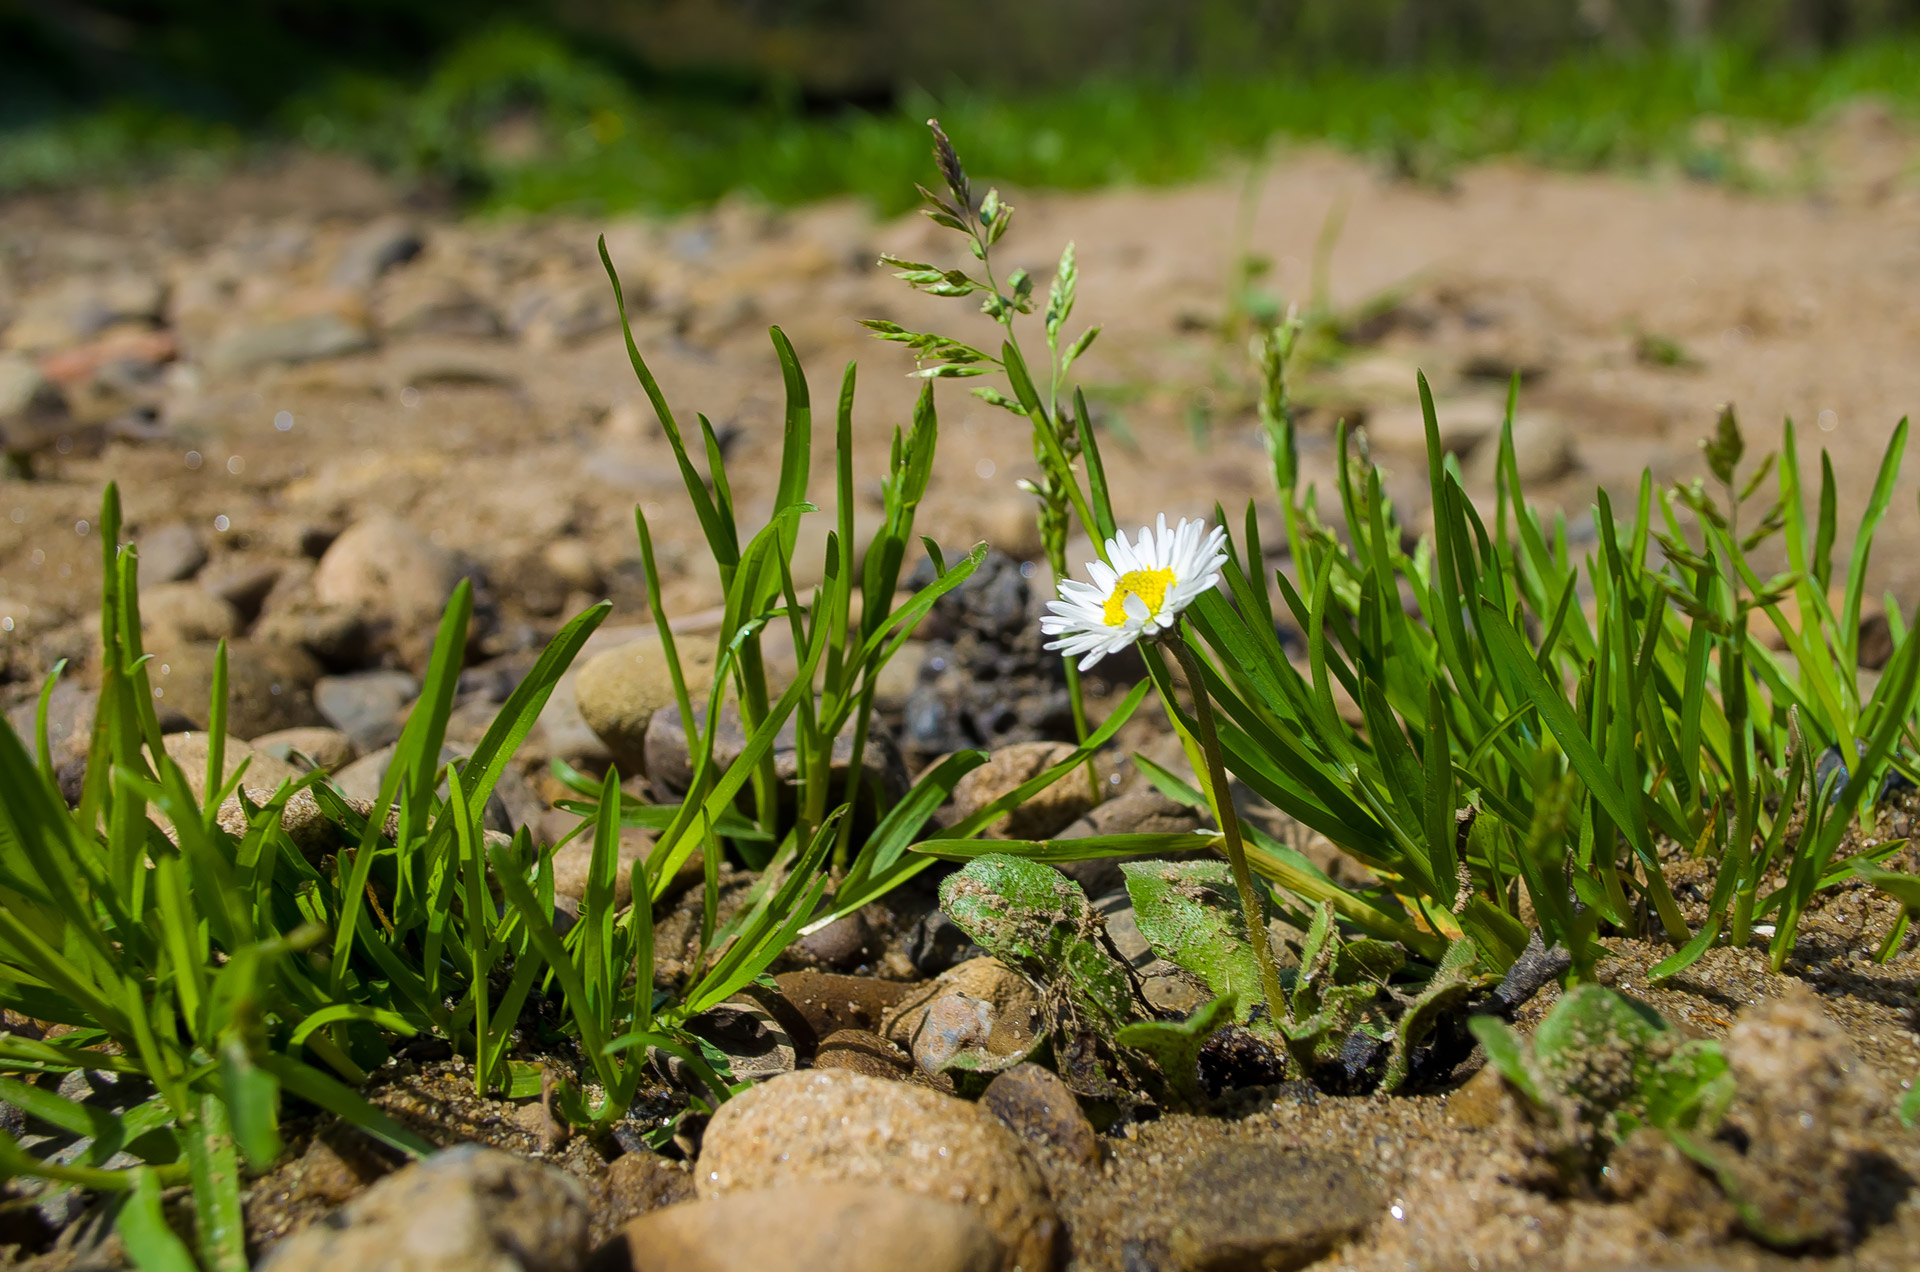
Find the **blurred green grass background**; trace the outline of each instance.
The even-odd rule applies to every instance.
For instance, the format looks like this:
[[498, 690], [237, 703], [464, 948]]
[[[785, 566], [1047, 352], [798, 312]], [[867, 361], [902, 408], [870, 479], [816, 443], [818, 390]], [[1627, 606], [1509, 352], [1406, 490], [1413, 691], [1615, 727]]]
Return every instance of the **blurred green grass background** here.
[[1670, 163], [1701, 177], [1740, 179], [1720, 147], [1699, 140], [1703, 115], [1790, 129], [1864, 94], [1911, 113], [1920, 108], [1920, 0], [1201, 0], [1179, 7], [1124, 0], [980, 0], [966, 10], [909, 0], [806, 0], [774, 7], [743, 0], [584, 0], [545, 6], [502, 0], [302, 0], [220, 6], [207, 0], [116, 0], [63, 25], [45, 18], [57, 6], [0, 0], [0, 182], [0, 193], [220, 167], [287, 143], [351, 153], [476, 210], [680, 210], [744, 190], [779, 205], [850, 193], [895, 212], [926, 167], [923, 119], [938, 112], [981, 170], [1007, 182], [1068, 188], [1187, 180], [1278, 138], [1319, 140], [1378, 157], [1413, 178], [1442, 179], [1461, 163], [1503, 154], [1567, 168]]

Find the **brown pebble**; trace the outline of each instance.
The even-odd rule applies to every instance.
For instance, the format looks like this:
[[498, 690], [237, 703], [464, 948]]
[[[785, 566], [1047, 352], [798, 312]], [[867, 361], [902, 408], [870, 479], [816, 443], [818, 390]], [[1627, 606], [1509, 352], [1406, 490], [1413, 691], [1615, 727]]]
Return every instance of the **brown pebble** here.
[[604, 1183], [605, 1197], [605, 1222], [614, 1227], [650, 1212], [695, 1198], [694, 1180], [684, 1163], [671, 1161], [652, 1152], [630, 1152], [614, 1160], [608, 1168]]
[[1449, 1119], [1459, 1125], [1473, 1129], [1487, 1129], [1499, 1122], [1504, 1098], [1504, 1082], [1497, 1070], [1489, 1064], [1474, 1074], [1469, 1080], [1447, 1097], [1445, 1108]]
[[805, 1020], [816, 1038], [824, 1038], [843, 1029], [876, 1031], [885, 1014], [913, 989], [913, 985], [871, 978], [805, 970], [778, 975], [775, 979], [781, 994]]
[[986, 1088], [980, 1103], [1004, 1124], [1030, 1142], [1045, 1144], [1090, 1167], [1100, 1161], [1101, 1149], [1097, 1134], [1074, 1096], [1057, 1074], [1039, 1065], [1022, 1062], [997, 1075]]
[[814, 1067], [818, 1069], [840, 1069], [877, 1078], [904, 1080], [911, 1074], [911, 1060], [894, 1044], [874, 1033], [862, 1030], [840, 1030], [823, 1040], [816, 1054]]

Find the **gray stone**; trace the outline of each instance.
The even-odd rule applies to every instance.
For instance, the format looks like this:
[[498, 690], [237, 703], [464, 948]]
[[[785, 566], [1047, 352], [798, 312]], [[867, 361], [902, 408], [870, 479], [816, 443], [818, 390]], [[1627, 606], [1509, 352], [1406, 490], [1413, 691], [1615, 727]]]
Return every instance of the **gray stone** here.
[[141, 589], [192, 578], [208, 561], [207, 551], [195, 531], [184, 523], [172, 522], [144, 531], [135, 538], [138, 561], [138, 583]]
[[[359, 758], [332, 775], [333, 782], [348, 798], [370, 802], [376, 801], [394, 753], [394, 745], [388, 745]], [[490, 796], [482, 817], [483, 829], [502, 834], [512, 834], [515, 828], [507, 807], [497, 792]], [[464, 757], [464, 752], [449, 745], [443, 745], [437, 761], [442, 766]], [[448, 788], [444, 780], [437, 789], [443, 799], [447, 796]]]
[[[98, 692], [87, 688], [69, 676], [57, 681], [48, 702], [47, 725], [49, 749], [56, 765], [84, 758], [88, 750], [99, 698]], [[8, 721], [17, 735], [30, 749], [37, 747], [36, 726], [39, 699], [37, 694], [8, 711]]]
[[369, 638], [376, 650], [392, 649], [410, 663], [423, 663], [445, 604], [466, 572], [457, 556], [389, 513], [376, 513], [350, 526], [329, 547], [316, 566], [312, 581], [313, 597], [321, 609], [356, 614], [369, 626]]
[[1177, 1266], [1197, 1272], [1234, 1272], [1299, 1268], [1315, 1261], [1374, 1222], [1384, 1210], [1385, 1196], [1359, 1163], [1337, 1149], [1293, 1149], [1276, 1143], [1235, 1139], [1216, 1142], [1200, 1150], [1173, 1185], [1170, 1209], [1177, 1216], [1167, 1244]]
[[834, 1070], [811, 1070], [779, 1076], [722, 1104], [707, 1128], [695, 1174], [703, 1199], [800, 1184], [836, 1183], [887, 1186], [939, 1202], [966, 1204], [1001, 1242], [1003, 1272], [1046, 1272], [1054, 1266], [1060, 1222], [1040, 1171], [1011, 1132], [977, 1106], [918, 1086]]
[[[624, 774], [648, 774], [647, 734], [656, 712], [673, 708], [676, 698], [664, 645], [656, 634], [649, 635], [595, 655], [582, 664], [573, 682], [573, 697], [580, 715], [605, 745]], [[689, 694], [700, 700], [711, 683], [714, 661], [711, 647], [703, 641], [678, 640], [675, 645]], [[677, 771], [687, 771], [683, 737]], [[684, 791], [687, 778], [682, 777], [679, 788]]]
[[344, 245], [332, 271], [331, 280], [335, 286], [358, 290], [365, 290], [390, 269], [411, 260], [421, 252], [425, 241], [420, 229], [410, 221], [397, 217], [387, 217], [372, 222], [355, 233]]
[[[679, 799], [692, 782], [693, 762], [677, 705], [664, 705], [651, 714], [646, 732], [643, 755], [646, 775], [662, 798]], [[870, 732], [862, 755], [862, 799], [855, 806], [856, 825], [870, 825], [905, 794], [910, 785], [902, 758], [890, 738], [877, 722]], [[744, 752], [747, 738], [736, 703], [722, 706], [711, 755], [718, 771], [724, 771]], [[776, 736], [773, 747], [775, 775], [790, 799], [798, 786], [799, 768], [795, 723], [790, 717]], [[836, 803], [845, 788], [854, 747], [851, 728], [833, 741], [828, 778]], [[704, 709], [696, 706], [696, 728], [704, 728]]]
[[359, 753], [351, 738], [337, 729], [311, 726], [277, 731], [254, 738], [251, 743], [257, 751], [283, 761], [303, 770], [311, 766], [330, 772], [352, 761]]
[[817, 931], [801, 937], [788, 950], [789, 956], [808, 964], [832, 971], [851, 971], [871, 957], [872, 928], [863, 911], [856, 911], [836, 920]]
[[581, 1183], [560, 1170], [478, 1145], [458, 1145], [405, 1168], [365, 1189], [326, 1221], [312, 1225], [272, 1247], [260, 1266], [273, 1272], [335, 1272], [346, 1267], [358, 1272], [577, 1272], [586, 1262], [590, 1206]]
[[342, 356], [371, 348], [374, 339], [364, 320], [350, 311], [325, 310], [241, 319], [217, 336], [205, 357], [209, 367], [218, 374], [237, 375], [278, 363], [299, 363]]
[[879, 1184], [794, 1184], [660, 1209], [635, 1221], [593, 1258], [592, 1272], [766, 1272], [771, 1269], [830, 1269], [834, 1272], [996, 1272], [1006, 1266], [1002, 1245], [971, 1208]]
[[411, 675], [398, 671], [376, 670], [320, 678], [313, 688], [315, 706], [328, 723], [348, 736], [361, 751], [374, 751], [391, 743], [399, 736], [407, 709], [419, 695], [419, 682]]
[[230, 639], [238, 635], [241, 625], [239, 615], [231, 605], [192, 582], [172, 582], [143, 587], [139, 598], [145, 648], [151, 652], [164, 652], [192, 643]]

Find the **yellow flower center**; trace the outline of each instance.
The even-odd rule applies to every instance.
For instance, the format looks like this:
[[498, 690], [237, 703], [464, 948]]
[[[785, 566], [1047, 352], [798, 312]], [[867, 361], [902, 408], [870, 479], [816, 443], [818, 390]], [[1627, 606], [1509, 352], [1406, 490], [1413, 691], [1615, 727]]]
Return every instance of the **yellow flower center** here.
[[1174, 573], [1169, 567], [1152, 570], [1133, 570], [1121, 575], [1104, 606], [1103, 619], [1108, 627], [1122, 626], [1127, 620], [1125, 602], [1129, 595], [1138, 597], [1151, 615], [1157, 615], [1161, 609], [1168, 589], [1174, 581]]

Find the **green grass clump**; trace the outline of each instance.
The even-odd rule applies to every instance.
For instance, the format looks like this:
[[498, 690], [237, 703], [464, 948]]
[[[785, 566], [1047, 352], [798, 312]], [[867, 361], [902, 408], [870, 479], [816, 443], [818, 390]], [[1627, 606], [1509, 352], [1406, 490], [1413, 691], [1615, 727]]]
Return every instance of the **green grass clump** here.
[[[1441, 179], [1462, 164], [1503, 154], [1570, 169], [1672, 162], [1703, 178], [1742, 177], [1729, 153], [1694, 136], [1694, 121], [1709, 114], [1764, 127], [1795, 127], [1860, 94], [1876, 94], [1909, 111], [1920, 105], [1920, 43], [1890, 37], [1819, 55], [1784, 58], [1731, 42], [1628, 53], [1563, 54], [1525, 72], [1443, 61], [1384, 69], [1350, 61], [1305, 58], [1238, 75], [1108, 77], [1048, 91], [910, 90], [891, 108], [806, 111], [790, 95], [681, 79], [639, 79], [546, 33], [513, 26], [487, 29], [452, 47], [419, 82], [352, 72], [280, 106], [274, 123], [244, 135], [344, 150], [447, 188], [485, 209], [672, 210], [703, 206], [737, 190], [783, 205], [852, 193], [888, 213], [905, 210], [922, 169], [921, 121], [935, 112], [966, 137], [977, 166], [1016, 186], [1070, 188], [1178, 182], [1213, 173], [1224, 157], [1257, 155], [1274, 138], [1324, 142], [1383, 159], [1410, 176]], [[240, 131], [148, 109], [121, 107], [13, 130], [0, 141], [0, 191], [138, 173], [158, 158], [237, 154]]]

